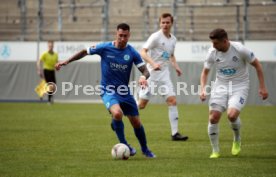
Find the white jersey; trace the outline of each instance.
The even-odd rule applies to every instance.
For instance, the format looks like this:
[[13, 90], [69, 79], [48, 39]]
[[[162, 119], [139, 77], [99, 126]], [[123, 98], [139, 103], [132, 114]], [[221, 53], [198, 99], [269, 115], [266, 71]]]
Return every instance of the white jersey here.
[[255, 57], [253, 53], [242, 45], [242, 44], [238, 42], [234, 42], [230, 41], [230, 46], [227, 52], [222, 52], [218, 51], [214, 48], [213, 47], [209, 49], [206, 59], [204, 63], [204, 68], [210, 69], [215, 63], [216, 69], [216, 79], [217, 81], [226, 82], [232, 81], [234, 85], [235, 84], [249, 82], [249, 80], [248, 63], [252, 63], [255, 59]]
[[151, 35], [143, 46], [143, 48], [148, 49], [148, 54], [154, 61], [155, 62], [161, 65], [161, 71], [154, 71], [151, 65], [147, 64], [147, 67], [150, 73], [152, 80], [158, 80], [162, 79], [166, 75], [170, 75], [169, 70], [170, 57], [174, 54], [175, 47], [177, 39], [174, 35], [170, 34], [171, 36], [172, 37], [168, 38], [163, 34], [162, 30], [159, 30]]

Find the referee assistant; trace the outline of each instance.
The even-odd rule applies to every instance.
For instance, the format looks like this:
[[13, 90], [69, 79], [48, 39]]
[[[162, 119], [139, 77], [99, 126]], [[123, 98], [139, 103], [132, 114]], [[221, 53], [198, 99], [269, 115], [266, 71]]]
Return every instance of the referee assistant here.
[[[40, 77], [45, 79], [47, 83], [55, 83], [56, 85], [55, 70], [55, 65], [58, 61], [58, 55], [57, 53], [53, 51], [54, 46], [54, 42], [52, 41], [48, 41], [48, 50], [43, 53], [40, 58], [37, 62], [37, 72]], [[51, 93], [54, 93], [56, 88], [52, 86], [49, 86], [48, 95], [48, 102], [52, 104], [53, 102], [53, 97]], [[42, 73], [41, 66], [43, 63], [43, 71]]]

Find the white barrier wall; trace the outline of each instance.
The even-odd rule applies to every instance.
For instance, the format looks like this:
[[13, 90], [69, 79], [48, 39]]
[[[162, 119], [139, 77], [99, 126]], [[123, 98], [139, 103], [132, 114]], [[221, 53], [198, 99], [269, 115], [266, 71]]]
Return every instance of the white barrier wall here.
[[[32, 101], [39, 100], [34, 90], [40, 79], [36, 70], [36, 61], [40, 54], [47, 49], [47, 41], [40, 44], [33, 42], [0, 42], [0, 101]], [[201, 102], [198, 95], [191, 94], [193, 90], [198, 93], [198, 85], [200, 85], [200, 74], [203, 66], [203, 62], [207, 51], [211, 44], [210, 42], [178, 42], [175, 54], [183, 73], [182, 77], [177, 77], [175, 72], [170, 72], [175, 86], [179, 83], [185, 83], [187, 87], [187, 92], [181, 92], [177, 97], [178, 103], [191, 104], [200, 104]], [[76, 95], [75, 90], [67, 92], [64, 96], [61, 92], [63, 83], [71, 83], [78, 86], [95, 86], [99, 84], [101, 78], [99, 56], [88, 56], [81, 61], [97, 61], [95, 62], [77, 62], [66, 67], [57, 73], [57, 92], [55, 95], [56, 100], [65, 101], [100, 101], [100, 96], [94, 94], [88, 96], [80, 91]], [[258, 96], [258, 87], [259, 85], [256, 73], [253, 67], [250, 67], [250, 88], [247, 103], [261, 105], [276, 105], [276, 95], [275, 91], [276, 85], [276, 43], [269, 41], [266, 42], [262, 41], [258, 42], [250, 41], [245, 44], [254, 51], [256, 56], [261, 60], [264, 72], [266, 85], [269, 92], [269, 97], [266, 101], [262, 101]], [[77, 52], [96, 43], [82, 42], [55, 42], [55, 51], [58, 51], [60, 60], [66, 59]], [[136, 69], [132, 73], [131, 80], [137, 81], [141, 73]], [[163, 97], [155, 97], [150, 101], [153, 103], [164, 103]], [[140, 50], [144, 43], [134, 41], [133, 46]], [[215, 76], [214, 69], [210, 73], [209, 81], [214, 80]], [[193, 85], [196, 89], [192, 89]]]
[[[36, 61], [43, 51], [47, 50], [47, 42], [43, 42], [39, 43], [35, 42], [0, 42], [0, 61]], [[211, 42], [178, 42], [176, 46], [175, 55], [178, 61], [203, 62], [206, 54], [208, 50], [211, 45]], [[276, 61], [276, 41], [248, 41], [244, 44], [254, 52], [255, 56], [261, 61]], [[98, 42], [56, 42], [55, 45], [54, 50], [58, 52], [60, 60], [64, 60], [81, 50], [97, 43]], [[132, 45], [138, 50], [142, 49], [143, 42], [130, 42], [131, 46]], [[99, 61], [99, 56], [87, 56], [83, 61]]]

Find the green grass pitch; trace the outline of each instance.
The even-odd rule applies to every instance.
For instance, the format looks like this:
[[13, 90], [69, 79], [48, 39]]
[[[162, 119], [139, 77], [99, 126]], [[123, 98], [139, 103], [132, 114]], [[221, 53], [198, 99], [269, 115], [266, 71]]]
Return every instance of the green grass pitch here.
[[111, 147], [118, 142], [110, 126], [110, 116], [102, 104], [65, 104], [57, 103], [51, 106], [38, 103], [0, 103], [0, 177], [114, 177], [233, 177], [276, 177], [276, 106], [246, 106], [241, 113], [242, 127], [242, 153], [237, 157], [231, 156], [232, 132], [224, 113], [220, 123], [220, 137], [221, 159], [209, 159], [211, 149], [207, 133], [208, 105], [179, 105], [179, 125], [181, 133], [189, 135], [188, 142], [173, 142], [170, 138], [170, 130], [166, 105], [149, 105], [145, 110], [141, 111], [141, 118], [145, 128], [150, 149], [157, 155], [157, 159], [146, 159], [142, 154], [130, 123], [124, 118], [126, 136], [129, 143], [138, 150], [137, 154], [126, 161], [112, 160], [111, 155]]

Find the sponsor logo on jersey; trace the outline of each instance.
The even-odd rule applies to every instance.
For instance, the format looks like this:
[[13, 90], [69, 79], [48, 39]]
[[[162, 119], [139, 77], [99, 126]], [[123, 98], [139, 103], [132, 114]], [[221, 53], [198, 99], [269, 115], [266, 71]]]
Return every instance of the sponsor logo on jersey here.
[[126, 72], [128, 67], [129, 66], [121, 64], [110, 62], [110, 67], [113, 71], [117, 71]]
[[162, 58], [165, 60], [169, 60], [170, 57], [168, 52], [164, 51], [162, 54]]
[[224, 69], [220, 69], [219, 72], [223, 74], [223, 75], [230, 76], [234, 75], [236, 73], [236, 69], [232, 68], [228, 68]]

